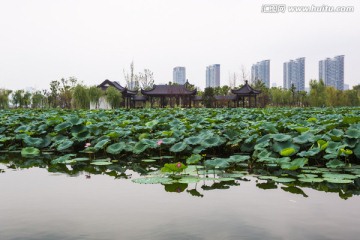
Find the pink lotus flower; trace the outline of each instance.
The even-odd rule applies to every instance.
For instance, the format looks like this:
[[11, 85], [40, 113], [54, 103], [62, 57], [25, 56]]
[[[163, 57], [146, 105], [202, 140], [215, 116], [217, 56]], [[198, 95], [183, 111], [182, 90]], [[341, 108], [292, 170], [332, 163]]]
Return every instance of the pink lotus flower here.
[[176, 167], [181, 168], [181, 163], [179, 161], [176, 166]]
[[158, 140], [157, 143], [158, 147], [159, 146], [163, 143], [163, 140]]
[[91, 143], [86, 143], [85, 146], [85, 148], [87, 148], [91, 146]]

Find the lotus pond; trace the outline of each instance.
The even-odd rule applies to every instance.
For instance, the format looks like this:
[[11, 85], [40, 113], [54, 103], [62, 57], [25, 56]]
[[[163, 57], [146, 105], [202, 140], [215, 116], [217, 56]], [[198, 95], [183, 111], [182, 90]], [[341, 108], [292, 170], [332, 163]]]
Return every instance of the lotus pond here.
[[4, 110], [0, 112], [0, 183], [2, 192], [0, 203], [0, 239], [271, 239], [356, 239], [360, 232], [357, 223], [360, 216], [360, 108], [283, 109], [146, 109], [103, 111], [29, 110]]

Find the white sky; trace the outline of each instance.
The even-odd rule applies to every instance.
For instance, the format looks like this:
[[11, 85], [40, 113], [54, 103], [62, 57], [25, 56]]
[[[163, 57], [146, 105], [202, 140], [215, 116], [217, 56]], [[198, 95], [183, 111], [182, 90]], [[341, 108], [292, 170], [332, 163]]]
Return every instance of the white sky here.
[[[310, 79], [318, 79], [318, 60], [345, 54], [345, 83], [352, 86], [360, 83], [360, 72], [357, 68], [360, 62], [360, 0], [304, 0], [300, 1], [256, 0], [64, 0], [0, 0], [0, 88], [17, 89], [31, 87], [39, 89], [49, 88], [50, 81], [74, 76], [87, 85], [100, 84], [104, 79], [116, 80], [125, 85], [123, 69], [128, 71], [130, 62], [134, 61], [136, 73], [148, 67], [154, 74], [156, 83], [166, 83], [172, 80], [172, 69], [176, 66], [186, 66], [188, 81], [202, 88], [205, 86], [205, 69], [207, 65], [221, 63], [221, 85], [229, 85], [229, 73], [241, 73], [242, 65], [250, 72], [252, 64], [265, 59], [270, 59], [271, 83], [282, 86], [283, 62], [300, 57], [306, 57], [305, 81], [307, 86]], [[355, 10], [351, 13], [261, 13], [262, 4], [282, 4], [303, 6], [307, 5], [354, 6]]]

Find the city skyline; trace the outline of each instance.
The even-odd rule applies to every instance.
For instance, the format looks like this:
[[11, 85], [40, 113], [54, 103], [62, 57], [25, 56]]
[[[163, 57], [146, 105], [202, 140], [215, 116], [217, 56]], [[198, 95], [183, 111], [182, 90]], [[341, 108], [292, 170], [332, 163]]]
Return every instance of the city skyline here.
[[322, 79], [327, 86], [331, 86], [339, 90], [344, 90], [344, 55], [338, 55], [340, 56], [336, 56], [333, 58], [328, 58], [319, 61], [319, 79]]
[[283, 64], [283, 88], [286, 89], [290, 89], [294, 86], [296, 91], [305, 91], [305, 58], [303, 57], [301, 58], [296, 58], [298, 59], [288, 61]]
[[254, 83], [255, 80], [259, 80], [263, 82], [264, 83], [266, 87], [270, 88], [270, 60], [263, 60], [259, 62], [256, 62], [258, 63], [252, 65], [251, 72], [251, 79]]
[[185, 84], [186, 80], [186, 69], [187, 68], [178, 66], [173, 68], [173, 83], [180, 84]]
[[[360, 31], [354, 31], [354, 22], [360, 22], [360, 2], [353, 0], [342, 1], [332, 0], [329, 5], [336, 6], [349, 5], [354, 7], [354, 12], [332, 13], [321, 12], [315, 13], [296, 12], [274, 13], [262, 13], [263, 1], [221, 0], [175, 1], [151, 0], [105, 0], [100, 2], [95, 0], [59, 1], [36, 0], [32, 1], [18, 0], [16, 1], [2, 1], [0, 5], [1, 44], [0, 49], [1, 56], [0, 87], [13, 90], [31, 87], [38, 89], [48, 89], [51, 81], [73, 76], [89, 86], [98, 84], [105, 79], [111, 79], [125, 85], [124, 71], [130, 73], [129, 64], [134, 60], [135, 74], [149, 68], [154, 74], [155, 84], [168, 83], [173, 78], [171, 69], [175, 66], [186, 66], [186, 78], [193, 84], [203, 89], [205, 85], [204, 68], [210, 64], [221, 63], [220, 85], [229, 85], [230, 80], [234, 75], [238, 76], [236, 86], [243, 84], [242, 77], [243, 70], [250, 80], [251, 66], [262, 59], [271, 59], [270, 82], [282, 87], [283, 77], [283, 62], [302, 56], [306, 57], [305, 87], [309, 85], [310, 79], [319, 79], [318, 61], [331, 56], [346, 55], [344, 82], [351, 87], [360, 83], [360, 73], [357, 69], [357, 65], [360, 61]], [[294, 1], [286, 4], [309, 5], [314, 4], [313, 0]], [[182, 16], [186, 11], [186, 19]]]
[[206, 67], [206, 84], [205, 86], [206, 88], [211, 87], [217, 87], [221, 86], [220, 81], [220, 64], [214, 64]]

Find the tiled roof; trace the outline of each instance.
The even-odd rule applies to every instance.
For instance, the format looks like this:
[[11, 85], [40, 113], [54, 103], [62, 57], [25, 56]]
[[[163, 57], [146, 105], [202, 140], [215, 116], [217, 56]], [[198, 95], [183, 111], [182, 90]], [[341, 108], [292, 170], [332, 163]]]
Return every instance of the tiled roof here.
[[141, 93], [144, 95], [155, 95], [159, 96], [174, 95], [195, 95], [197, 91], [198, 90], [189, 90], [186, 88], [186, 84], [182, 85], [155, 85], [154, 83], [153, 88], [154, 89], [146, 90], [141, 90]]
[[253, 89], [248, 83], [248, 81], [245, 81], [245, 85], [243, 86], [239, 89], [231, 90], [232, 93], [239, 95], [253, 95], [260, 94], [261, 92], [261, 91]]
[[103, 90], [105, 90], [110, 86], [112, 86], [121, 92], [129, 95], [133, 95], [137, 94], [137, 91], [132, 91], [128, 89], [123, 87], [116, 81], [111, 81], [107, 79], [101, 83], [101, 84], [97, 86]]

